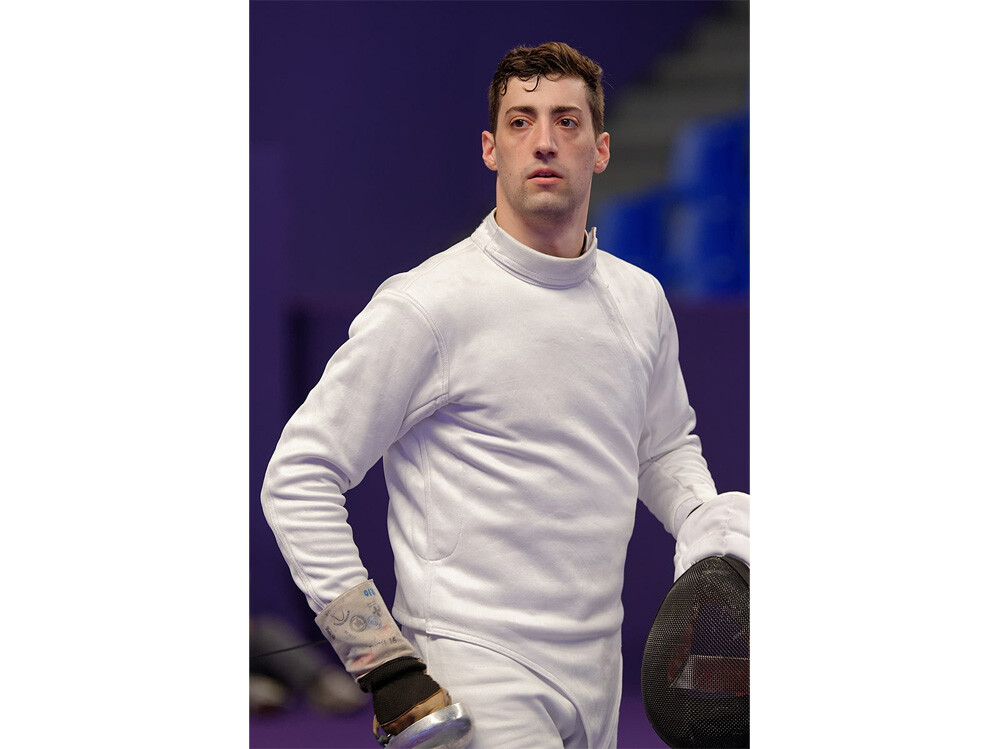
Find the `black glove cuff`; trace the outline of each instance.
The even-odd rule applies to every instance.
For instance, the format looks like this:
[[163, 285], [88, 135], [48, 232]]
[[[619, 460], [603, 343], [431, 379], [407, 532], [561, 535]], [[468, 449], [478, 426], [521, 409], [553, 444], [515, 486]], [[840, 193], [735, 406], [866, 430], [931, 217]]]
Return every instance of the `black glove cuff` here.
[[373, 694], [373, 706], [376, 718], [381, 725], [396, 719], [418, 704], [428, 699], [441, 689], [438, 683], [425, 673], [426, 665], [415, 657], [401, 657], [384, 664], [358, 680], [358, 684], [362, 690]]
[[383, 687], [408, 673], [425, 671], [426, 667], [422, 661], [414, 657], [404, 656], [392, 660], [375, 669], [357, 680], [360, 687], [365, 693], [370, 693]]

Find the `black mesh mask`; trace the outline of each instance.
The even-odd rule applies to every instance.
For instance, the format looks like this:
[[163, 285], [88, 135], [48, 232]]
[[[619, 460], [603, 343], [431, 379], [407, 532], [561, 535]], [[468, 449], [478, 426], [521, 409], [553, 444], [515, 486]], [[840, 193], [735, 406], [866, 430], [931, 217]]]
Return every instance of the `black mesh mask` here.
[[728, 749], [749, 747], [749, 568], [740, 561], [729, 557], [709, 557], [693, 565], [671, 587], [659, 609], [647, 639], [642, 661], [641, 686], [646, 714], [657, 735], [673, 749]]

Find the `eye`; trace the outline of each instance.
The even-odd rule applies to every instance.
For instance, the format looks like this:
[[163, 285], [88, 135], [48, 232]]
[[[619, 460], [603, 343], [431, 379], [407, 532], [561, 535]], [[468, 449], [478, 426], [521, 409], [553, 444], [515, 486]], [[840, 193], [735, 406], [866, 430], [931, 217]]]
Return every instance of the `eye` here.
[[568, 118], [563, 118], [559, 120], [560, 126], [568, 128], [574, 128], [578, 126], [578, 123], [574, 119]]
[[518, 118], [510, 122], [512, 128], [518, 129], [522, 129], [528, 125], [527, 119], [522, 118]]

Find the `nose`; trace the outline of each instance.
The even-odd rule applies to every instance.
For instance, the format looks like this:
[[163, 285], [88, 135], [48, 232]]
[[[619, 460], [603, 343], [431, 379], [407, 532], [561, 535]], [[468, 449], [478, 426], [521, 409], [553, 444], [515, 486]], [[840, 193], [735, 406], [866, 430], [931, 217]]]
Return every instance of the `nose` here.
[[554, 136], [554, 129], [552, 124], [543, 120], [538, 123], [535, 128], [536, 141], [535, 146], [535, 156], [538, 158], [547, 158], [555, 155], [557, 150], [556, 142]]

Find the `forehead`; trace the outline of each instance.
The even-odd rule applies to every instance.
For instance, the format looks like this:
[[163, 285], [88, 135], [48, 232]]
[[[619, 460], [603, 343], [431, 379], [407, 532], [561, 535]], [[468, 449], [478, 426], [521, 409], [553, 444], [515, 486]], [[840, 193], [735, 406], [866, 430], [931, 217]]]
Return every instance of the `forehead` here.
[[588, 104], [586, 86], [582, 78], [565, 76], [555, 79], [542, 76], [538, 79], [533, 78], [526, 81], [513, 77], [508, 80], [506, 91], [500, 100], [500, 109], [501, 115], [511, 107], [529, 106], [538, 108], [577, 107], [584, 111], [588, 110]]

